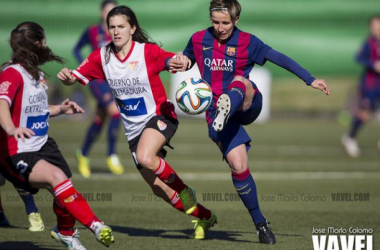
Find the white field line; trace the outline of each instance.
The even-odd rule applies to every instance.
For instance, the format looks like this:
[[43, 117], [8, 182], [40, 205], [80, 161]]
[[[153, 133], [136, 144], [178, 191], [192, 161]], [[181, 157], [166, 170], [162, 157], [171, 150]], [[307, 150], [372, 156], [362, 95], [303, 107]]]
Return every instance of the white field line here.
[[[318, 180], [322, 179], [324, 180], [328, 179], [332, 180], [347, 179], [380, 179], [380, 172], [272, 172], [270, 173], [253, 173], [255, 180]], [[218, 181], [231, 180], [231, 176], [227, 173], [180, 173], [181, 179], [186, 180], [213, 180]], [[141, 180], [142, 182], [142, 177], [137, 173], [129, 173], [118, 176], [112, 174], [106, 173], [93, 173], [90, 178], [90, 180]], [[74, 179], [79, 180], [85, 179], [78, 173], [73, 174]]]

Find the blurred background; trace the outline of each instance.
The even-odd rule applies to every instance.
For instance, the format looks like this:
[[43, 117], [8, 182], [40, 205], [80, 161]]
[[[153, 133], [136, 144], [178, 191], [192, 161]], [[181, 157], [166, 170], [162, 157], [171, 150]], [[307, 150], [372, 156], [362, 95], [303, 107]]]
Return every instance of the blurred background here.
[[[356, 89], [362, 69], [354, 60], [355, 55], [368, 35], [368, 19], [371, 15], [380, 13], [379, 0], [268, 0], [264, 1], [240, 0], [243, 9], [238, 26], [242, 30], [254, 34], [267, 44], [297, 61], [317, 78], [325, 79], [330, 88], [330, 96], [325, 96], [320, 92], [307, 87], [300, 79], [283, 69], [268, 63], [263, 67], [272, 73], [270, 115], [269, 121], [263, 124], [255, 124], [245, 127], [252, 138], [249, 165], [257, 184], [260, 195], [276, 196], [280, 194], [300, 196], [304, 194], [324, 197], [323, 201], [303, 202], [299, 200], [286, 202], [278, 200], [271, 202], [261, 200], [262, 210], [271, 222], [282, 249], [311, 249], [311, 228], [326, 228], [330, 226], [372, 228], [378, 236], [380, 221], [379, 205], [380, 153], [376, 145], [380, 138], [379, 119], [375, 116], [362, 130], [358, 139], [362, 152], [361, 158], [352, 159], [346, 155], [340, 143], [341, 136], [348, 131], [350, 106], [355, 97]], [[191, 227], [188, 219], [179, 213], [175, 213], [162, 202], [133, 202], [131, 198], [137, 195], [143, 196], [152, 193], [136, 172], [122, 128], [118, 141], [118, 151], [127, 172], [121, 176], [112, 176], [105, 165], [106, 149], [105, 132], [90, 153], [93, 176], [86, 180], [78, 174], [74, 150], [79, 147], [85, 134], [95, 103], [89, 89], [82, 86], [64, 87], [55, 76], [62, 66], [52, 62], [42, 67], [49, 76], [50, 103], [58, 103], [65, 97], [73, 98], [85, 107], [87, 116], [51, 119], [49, 133], [55, 139], [72, 169], [77, 189], [87, 193], [105, 192], [112, 193], [112, 202], [89, 201], [94, 210], [113, 225], [119, 244], [128, 243], [129, 249], [168, 249], [174, 244], [177, 249], [189, 249], [183, 240], [190, 231], [182, 229]], [[253, 226], [241, 202], [221, 202], [202, 199], [202, 194], [215, 192], [224, 193], [235, 193], [230, 178], [230, 172], [219, 151], [207, 137], [207, 129], [204, 120], [180, 116], [180, 126], [171, 143], [176, 150], [169, 150], [168, 161], [181, 174], [188, 184], [196, 187], [200, 201], [216, 211], [220, 222], [210, 236], [216, 240], [191, 243], [193, 249], [252, 249], [251, 241], [258, 241], [252, 236]], [[11, 30], [19, 23], [25, 21], [36, 21], [45, 28], [48, 46], [57, 54], [66, 59], [65, 67], [75, 68], [79, 65], [74, 58], [72, 50], [85, 28], [100, 21], [100, 0], [0, 0], [0, 58], [2, 62], [9, 60], [11, 52], [8, 41]], [[119, 4], [129, 5], [136, 13], [141, 26], [166, 50], [176, 52], [182, 50], [193, 33], [210, 26], [208, 9], [210, 1], [202, 0], [181, 1], [175, 0], [118, 0]], [[14, 243], [15, 239], [24, 240], [23, 221], [15, 211], [23, 208], [22, 202], [3, 202], [9, 219], [17, 228], [7, 244], [0, 244], [0, 249], [23, 249]], [[362, 193], [371, 195], [368, 202], [335, 202], [332, 198], [332, 193]], [[50, 202], [43, 198], [37, 203], [48, 228], [55, 225]], [[46, 237], [38, 235], [33, 238], [30, 249], [46, 249], [38, 247], [42, 241], [50, 249], [55, 249]], [[82, 230], [81, 239], [88, 246], [95, 244], [87, 231]], [[161, 76], [168, 92], [170, 89], [170, 74], [164, 71]], [[9, 183], [4, 187], [3, 198], [7, 193], [15, 195], [13, 187]], [[0, 240], [8, 236], [7, 231], [0, 229]], [[161, 230], [163, 224], [169, 231]], [[380, 247], [378, 239], [374, 245]], [[240, 216], [231, 216], [232, 212]]]

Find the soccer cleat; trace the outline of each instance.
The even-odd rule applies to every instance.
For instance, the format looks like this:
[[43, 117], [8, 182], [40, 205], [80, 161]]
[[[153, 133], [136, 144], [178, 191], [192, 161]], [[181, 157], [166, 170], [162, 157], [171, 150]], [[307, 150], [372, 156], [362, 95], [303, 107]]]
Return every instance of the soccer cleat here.
[[30, 221], [29, 231], [35, 232], [44, 231], [44, 224], [41, 217], [40, 213], [35, 213], [33, 212], [29, 214], [28, 217], [29, 223]]
[[195, 223], [194, 228], [195, 229], [193, 234], [190, 237], [190, 238], [195, 239], [204, 239], [206, 235], [207, 230], [211, 227], [215, 225], [217, 223], [217, 219], [216, 215], [212, 212], [211, 213], [211, 217], [207, 220], [192, 220], [193, 223]]
[[76, 156], [78, 163], [78, 169], [81, 175], [85, 178], [89, 178], [91, 174], [90, 163], [90, 159], [82, 154], [81, 150], [79, 149], [77, 149], [76, 152]]
[[51, 238], [52, 238], [58, 242], [62, 243], [66, 248], [68, 250], [86, 250], [86, 249], [82, 244], [79, 239], [79, 232], [76, 228], [73, 235], [64, 235], [59, 232], [57, 228], [55, 226], [51, 232]]
[[351, 157], [355, 158], [359, 156], [360, 154], [360, 150], [356, 141], [356, 140], [346, 135], [344, 135], [341, 140], [342, 144], [344, 147], [347, 154]]
[[215, 131], [218, 132], [222, 131], [229, 117], [231, 109], [231, 102], [229, 96], [226, 94], [222, 94], [218, 99], [216, 109], [217, 107], [216, 115], [212, 125]]
[[10, 225], [10, 224], [6, 216], [5, 217], [5, 213], [2, 211], [0, 211], [0, 227], [9, 227]]
[[181, 201], [182, 201], [184, 208], [185, 213], [189, 215], [195, 211], [197, 204], [196, 194], [194, 189], [190, 187], [188, 187], [181, 191], [181, 192], [179, 195]]
[[268, 226], [269, 222], [265, 221], [256, 225], [257, 234], [259, 238], [260, 243], [267, 244], [275, 244], [276, 242], [276, 240], [274, 235], [272, 232], [270, 227]]
[[115, 154], [111, 154], [107, 159], [107, 164], [110, 170], [113, 174], [119, 175], [123, 174], [124, 170], [124, 168], [119, 159], [117, 155]]
[[112, 244], [110, 243], [114, 243], [114, 237], [112, 233], [112, 229], [108, 226], [104, 225], [104, 223], [102, 222], [94, 222], [92, 226], [90, 227], [92, 228], [94, 233], [97, 240], [98, 241], [105, 246], [108, 247]]

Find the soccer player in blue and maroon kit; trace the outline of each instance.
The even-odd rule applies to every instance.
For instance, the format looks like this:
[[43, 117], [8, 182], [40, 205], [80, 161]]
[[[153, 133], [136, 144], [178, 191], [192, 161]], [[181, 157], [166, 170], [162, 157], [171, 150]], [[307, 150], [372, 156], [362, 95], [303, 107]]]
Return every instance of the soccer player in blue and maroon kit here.
[[[107, 164], [111, 172], [115, 174], [122, 174], [124, 169], [116, 153], [116, 141], [120, 123], [120, 114], [112, 95], [110, 88], [105, 81], [96, 79], [91, 82], [89, 86], [93, 95], [97, 101], [97, 109], [95, 113], [91, 124], [87, 132], [85, 139], [81, 148], [77, 150], [76, 155], [79, 163], [78, 168], [80, 173], [87, 178], [91, 176], [90, 161], [88, 157], [90, 149], [93, 143], [98, 137], [107, 118], [110, 117], [107, 135], [108, 141], [108, 153]], [[101, 13], [102, 23], [91, 26], [87, 29], [85, 31], [75, 46], [73, 51], [78, 62], [82, 62], [84, 58], [82, 57], [81, 50], [85, 45], [90, 45], [92, 50], [93, 51], [106, 45], [112, 40], [108, 32], [106, 21], [107, 14], [112, 9], [118, 5], [115, 0], [104, 0], [101, 5]]]
[[[372, 112], [379, 108], [380, 102], [380, 15], [370, 17], [369, 26], [371, 34], [366, 40], [360, 51], [356, 57], [356, 61], [364, 67], [364, 71], [362, 75], [359, 87], [360, 99], [360, 104], [359, 111], [354, 115], [351, 127], [349, 133], [342, 138], [342, 143], [345, 148], [348, 155], [352, 157], [358, 157], [360, 153], [360, 150], [355, 139], [359, 130], [366, 122], [369, 118]], [[380, 139], [377, 145], [380, 151]]]
[[[250, 147], [250, 138], [243, 126], [251, 123], [260, 115], [262, 104], [262, 95], [254, 83], [248, 78], [254, 64], [262, 65], [268, 60], [293, 73], [303, 80], [307, 85], [320, 90], [329, 95], [329, 90], [324, 80], [315, 79], [310, 73], [288, 57], [276, 51], [264, 43], [254, 35], [241, 31], [236, 27], [241, 11], [241, 7], [237, 0], [212, 0], [210, 4], [210, 19], [212, 23], [212, 27], [196, 33], [192, 36], [184, 52], [176, 54], [180, 60], [190, 66], [196, 62], [199, 68], [201, 75], [211, 86], [214, 95], [214, 99], [206, 114], [210, 137], [219, 147], [231, 170], [233, 183], [240, 197], [251, 216], [258, 232], [260, 243], [273, 244], [277, 241], [269, 226], [266, 219], [260, 211], [257, 196], [256, 186], [248, 167], [248, 157], [247, 152]], [[169, 65], [169, 69], [175, 71], [175, 65]]]

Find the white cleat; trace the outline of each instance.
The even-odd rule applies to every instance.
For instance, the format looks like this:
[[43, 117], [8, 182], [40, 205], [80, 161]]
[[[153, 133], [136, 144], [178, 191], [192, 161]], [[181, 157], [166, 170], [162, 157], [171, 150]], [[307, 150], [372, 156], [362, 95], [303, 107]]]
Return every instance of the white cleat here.
[[229, 117], [231, 109], [231, 101], [228, 95], [226, 94], [222, 94], [218, 99], [216, 109], [217, 107], [216, 115], [212, 125], [215, 131], [218, 132], [222, 131]]
[[357, 143], [355, 139], [348, 137], [350, 136], [344, 135], [341, 140], [342, 144], [343, 145], [345, 149], [347, 154], [351, 157], [356, 158], [360, 155], [360, 150]]
[[57, 228], [58, 227], [54, 227], [51, 232], [51, 237], [56, 240], [56, 241], [61, 243], [65, 246], [67, 250], [86, 250], [86, 249], [79, 240], [79, 232], [76, 228], [74, 234], [70, 236], [67, 236], [60, 233], [59, 232]]

